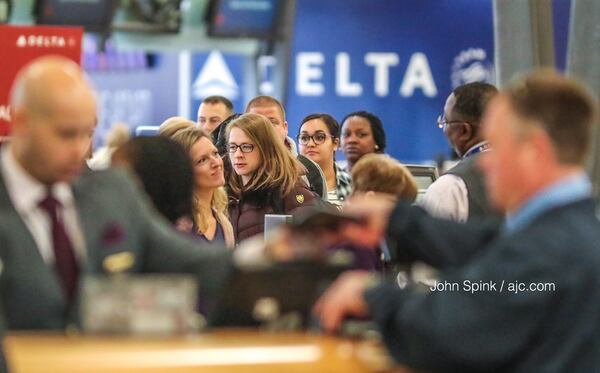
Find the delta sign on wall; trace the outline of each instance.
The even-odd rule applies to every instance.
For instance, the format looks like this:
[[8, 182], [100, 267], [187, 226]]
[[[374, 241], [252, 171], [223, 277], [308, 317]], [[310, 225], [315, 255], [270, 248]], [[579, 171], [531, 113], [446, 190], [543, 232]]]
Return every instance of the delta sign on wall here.
[[[287, 103], [287, 110], [290, 132], [295, 135], [302, 118], [309, 113], [328, 112], [341, 121], [346, 114], [356, 110], [372, 111], [382, 119], [386, 131], [389, 154], [405, 162], [420, 162], [435, 159], [440, 155], [451, 156], [451, 148], [443, 134], [436, 124], [436, 118], [443, 110], [445, 100], [454, 87], [474, 80], [494, 83], [494, 46], [492, 1], [455, 0], [429, 0], [409, 1], [387, 0], [303, 0], [298, 2], [294, 32], [292, 65]], [[553, 6], [556, 64], [559, 69], [564, 69], [566, 54], [570, 0], [553, 0]]]
[[162, 54], [156, 65], [138, 68], [132, 68], [125, 70], [112, 68], [107, 70], [89, 72], [89, 76], [93, 80], [97, 95], [98, 115], [98, 124], [96, 128], [94, 139], [94, 147], [99, 147], [105, 142], [108, 132], [115, 123], [123, 123], [128, 125], [133, 133], [136, 126], [158, 125], [166, 118], [177, 115], [177, 54]]
[[[329, 112], [340, 120], [349, 112], [362, 109], [371, 111], [382, 117], [388, 138], [388, 153], [406, 162], [420, 162], [435, 159], [438, 154], [449, 157], [451, 150], [442, 132], [434, 122], [442, 110], [446, 97], [455, 86], [474, 80], [492, 81], [494, 76], [492, 1], [446, 0], [399, 1], [391, 0], [303, 0], [297, 2], [297, 6], [286, 107], [291, 136], [296, 136], [300, 120], [311, 112]], [[104, 73], [91, 73], [100, 90], [108, 93], [101, 95], [103, 110], [111, 111], [103, 116], [101, 133], [115, 120], [124, 120], [134, 127], [140, 125], [157, 125], [170, 115], [183, 115], [195, 121], [198, 106], [204, 97], [216, 94], [223, 95], [231, 99], [237, 112], [242, 111], [248, 99], [244, 86], [258, 79], [261, 94], [271, 94], [269, 78], [274, 59], [268, 55], [258, 60], [259, 76], [247, 76], [244, 56], [215, 50], [208, 53], [157, 54], [158, 62], [139, 74], [139, 84], [133, 82], [131, 71], [123, 71], [127, 76], [111, 72], [112, 80]], [[564, 68], [570, 0], [554, 0], [555, 42], [558, 68]]]
[[94, 84], [97, 96], [98, 114], [98, 121], [94, 138], [94, 147], [100, 147], [105, 141], [110, 128], [117, 122], [128, 124], [133, 134], [135, 128], [139, 126], [159, 125], [164, 119], [178, 114], [178, 76], [179, 57], [177, 53], [147, 53], [141, 50], [130, 50], [118, 51], [109, 39], [103, 51], [99, 50], [98, 40], [86, 34], [84, 46], [83, 61], [83, 66]]
[[[234, 106], [234, 110], [238, 112], [243, 112], [245, 103], [251, 98], [244, 96], [244, 57], [240, 55], [225, 53], [214, 50], [209, 53], [195, 53], [190, 56], [189, 77], [185, 79], [186, 71], [180, 72], [180, 84], [188, 84], [190, 89], [189, 96], [190, 105], [183, 115], [188, 116], [195, 121], [197, 118], [197, 109], [204, 98], [214, 95], [220, 95], [229, 98]], [[188, 64], [183, 64], [184, 67]]]
[[51, 54], [64, 56], [78, 63], [80, 60], [83, 29], [78, 27], [29, 26], [0, 25], [0, 137], [8, 136], [10, 132], [11, 112], [9, 101], [10, 92], [13, 81], [19, 70], [33, 60], [42, 56]]
[[[248, 98], [243, 96], [243, 56], [233, 54], [223, 54], [216, 50], [209, 53], [146, 53], [142, 51], [114, 51], [109, 41], [104, 52], [99, 52], [93, 40], [87, 38], [84, 52], [83, 65], [94, 83], [97, 92], [98, 108], [98, 123], [94, 138], [94, 146], [99, 147], [104, 144], [111, 127], [117, 122], [126, 123], [134, 134], [139, 127], [156, 129], [165, 119], [174, 116], [183, 116], [195, 121], [197, 110], [203, 98], [212, 95], [222, 95], [232, 100], [236, 110], [241, 111]], [[156, 133], [152, 130], [145, 133]]]
[[492, 1], [453, 0], [449, 1], [432, 0], [410, 1], [380, 0], [365, 1], [361, 0], [331, 1], [304, 0], [298, 2], [293, 51], [293, 63], [287, 107], [290, 131], [295, 134], [302, 117], [312, 112], [329, 112], [340, 121], [348, 113], [357, 110], [371, 111], [382, 119], [386, 131], [389, 154], [405, 162], [416, 162], [433, 159], [439, 154], [449, 155], [449, 147], [443, 134], [436, 124], [436, 118], [441, 113], [446, 98], [452, 88], [469, 81], [494, 81]]

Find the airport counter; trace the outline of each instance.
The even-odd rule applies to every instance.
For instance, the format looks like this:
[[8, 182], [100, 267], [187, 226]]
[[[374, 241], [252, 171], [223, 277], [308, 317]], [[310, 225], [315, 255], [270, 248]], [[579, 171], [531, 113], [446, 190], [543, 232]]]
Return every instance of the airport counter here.
[[262, 372], [347, 372], [392, 372], [407, 373], [411, 371], [398, 367], [392, 367], [388, 356], [383, 347], [376, 341], [349, 339], [310, 333], [273, 333], [254, 330], [217, 330], [188, 336], [174, 337], [124, 337], [18, 333], [6, 335], [4, 347], [12, 373], [58, 372], [65, 373], [84, 372], [88, 373], [121, 372]]

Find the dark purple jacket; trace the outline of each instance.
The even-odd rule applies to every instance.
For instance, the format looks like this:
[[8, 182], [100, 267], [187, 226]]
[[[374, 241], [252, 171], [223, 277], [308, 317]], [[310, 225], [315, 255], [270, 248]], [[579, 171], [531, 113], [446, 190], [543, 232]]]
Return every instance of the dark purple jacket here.
[[242, 193], [241, 198], [230, 198], [229, 207], [229, 213], [234, 232], [236, 245], [247, 238], [264, 233], [264, 214], [287, 214], [292, 215], [303, 212], [318, 205], [320, 199], [300, 180], [296, 184], [292, 192], [282, 198], [278, 191], [274, 190], [259, 190], [246, 192]]

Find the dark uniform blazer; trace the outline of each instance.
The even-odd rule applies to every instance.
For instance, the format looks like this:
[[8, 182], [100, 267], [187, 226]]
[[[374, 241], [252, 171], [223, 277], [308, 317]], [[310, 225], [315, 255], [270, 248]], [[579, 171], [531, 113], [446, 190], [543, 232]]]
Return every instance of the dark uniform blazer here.
[[[460, 224], [428, 218], [421, 209], [399, 205], [392, 215], [388, 232], [400, 261], [408, 262], [420, 258], [443, 270], [439, 284], [446, 286], [445, 291], [415, 290], [401, 290], [389, 283], [367, 291], [365, 295], [373, 317], [380, 328], [387, 346], [396, 359], [414, 367], [429, 371], [452, 372], [600, 372], [600, 225], [595, 214], [595, 204], [591, 198], [550, 209], [521, 230], [509, 235], [501, 234], [495, 226]], [[473, 284], [486, 286], [485, 290], [475, 291]], [[458, 291], [451, 288], [451, 284], [458, 284]]]
[[[217, 250], [203, 246], [175, 232], [167, 222], [158, 216], [130, 179], [122, 171], [108, 170], [99, 172], [84, 173], [72, 187], [86, 246], [85, 259], [81, 265], [80, 279], [86, 274], [97, 274], [111, 272], [138, 273], [187, 273], [196, 275], [200, 283], [201, 295], [209, 299], [216, 295], [228, 275], [231, 265], [229, 250]], [[12, 204], [0, 172], [0, 258], [2, 262], [2, 270], [0, 280], [0, 295], [7, 329], [61, 329], [71, 323], [78, 323], [77, 304], [69, 308], [62, 294], [58, 278], [53, 268], [43, 261], [32, 235]]]

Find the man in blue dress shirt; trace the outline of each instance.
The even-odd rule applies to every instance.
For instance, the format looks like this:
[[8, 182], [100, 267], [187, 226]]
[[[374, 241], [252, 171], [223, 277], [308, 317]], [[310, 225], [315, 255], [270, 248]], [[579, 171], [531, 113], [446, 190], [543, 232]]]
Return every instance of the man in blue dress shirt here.
[[[550, 72], [537, 72], [510, 86], [491, 102], [484, 119], [484, 135], [494, 150], [483, 155], [480, 165], [485, 176], [488, 193], [495, 206], [508, 214], [503, 226], [465, 225], [430, 218], [421, 209], [400, 203], [394, 208], [370, 201], [367, 212], [373, 217], [368, 228], [346, 227], [344, 236], [363, 242], [378, 239], [387, 227], [388, 242], [401, 262], [424, 261], [441, 269], [441, 278], [431, 289], [399, 288], [394, 284], [375, 284], [367, 273], [355, 272], [344, 275], [321, 298], [315, 309], [326, 329], [336, 330], [346, 315], [371, 316], [380, 329], [386, 346], [398, 361], [413, 367], [430, 371], [480, 372], [600, 372], [600, 224], [596, 216], [591, 184], [583, 168], [590, 143], [597, 101], [575, 81]], [[381, 215], [389, 217], [384, 225]], [[360, 202], [354, 208], [361, 211]]]

